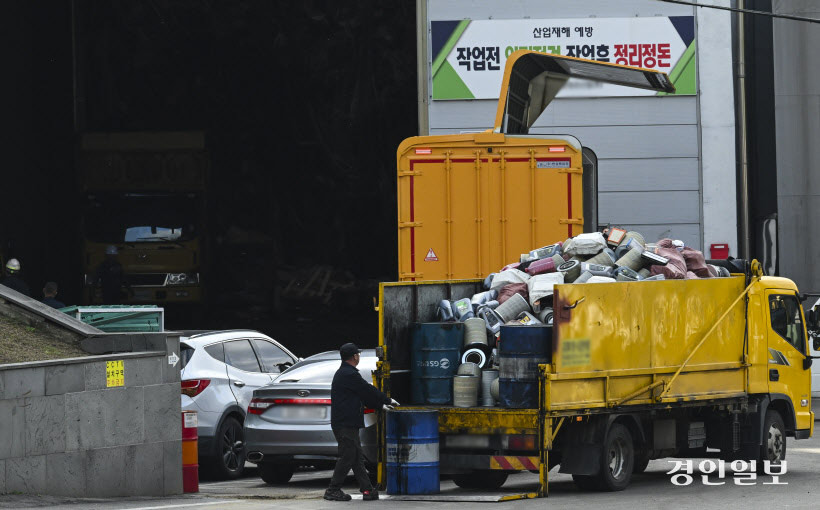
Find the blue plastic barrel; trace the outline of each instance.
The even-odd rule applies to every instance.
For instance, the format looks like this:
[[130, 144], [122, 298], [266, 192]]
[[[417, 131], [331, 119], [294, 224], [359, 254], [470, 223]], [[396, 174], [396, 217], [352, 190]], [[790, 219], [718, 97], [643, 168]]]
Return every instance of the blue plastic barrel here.
[[513, 408], [538, 408], [538, 365], [551, 362], [552, 327], [544, 325], [526, 326], [505, 326], [501, 326], [500, 339], [498, 348], [499, 364], [499, 398], [502, 407]]
[[386, 440], [387, 494], [439, 494], [439, 443], [438, 410], [398, 410], [388, 412], [386, 419]]
[[452, 379], [455, 374], [459, 363], [461, 347], [463, 343], [464, 323], [413, 323], [411, 327], [411, 399], [413, 404], [450, 404], [452, 400]]

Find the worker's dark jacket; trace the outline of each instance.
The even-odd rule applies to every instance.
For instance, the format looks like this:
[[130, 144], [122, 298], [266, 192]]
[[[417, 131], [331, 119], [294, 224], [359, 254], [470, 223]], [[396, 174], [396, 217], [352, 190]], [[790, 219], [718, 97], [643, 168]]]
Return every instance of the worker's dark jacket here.
[[384, 404], [389, 404], [391, 400], [363, 378], [357, 368], [347, 363], [343, 362], [334, 375], [331, 388], [331, 425], [333, 429], [348, 428], [364, 428], [363, 412], [365, 407], [373, 409], [381, 408]]
[[28, 286], [22, 279], [15, 275], [10, 275], [0, 280], [0, 284], [4, 285], [26, 296], [30, 296], [30, 291]]

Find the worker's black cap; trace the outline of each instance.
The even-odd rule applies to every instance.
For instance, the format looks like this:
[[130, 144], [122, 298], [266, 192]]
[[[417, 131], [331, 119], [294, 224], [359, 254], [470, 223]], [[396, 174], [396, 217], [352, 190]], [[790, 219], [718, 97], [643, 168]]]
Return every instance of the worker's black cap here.
[[340, 347], [340, 355], [342, 360], [350, 359], [353, 355], [361, 352], [359, 348], [353, 343], [346, 343]]

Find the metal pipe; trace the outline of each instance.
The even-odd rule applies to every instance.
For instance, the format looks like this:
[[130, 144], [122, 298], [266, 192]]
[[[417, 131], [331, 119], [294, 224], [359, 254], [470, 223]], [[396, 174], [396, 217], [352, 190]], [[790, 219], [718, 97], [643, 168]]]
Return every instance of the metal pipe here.
[[[748, 260], [751, 256], [750, 244], [751, 244], [749, 204], [747, 117], [745, 78], [745, 20], [743, 12], [738, 12], [738, 57], [736, 73], [738, 83], [739, 123], [740, 131], [739, 146], [740, 165], [738, 178], [740, 189], [738, 193], [740, 214], [739, 223], [740, 236], [739, 257]], [[745, 0], [738, 0], [739, 9], [745, 9]]]

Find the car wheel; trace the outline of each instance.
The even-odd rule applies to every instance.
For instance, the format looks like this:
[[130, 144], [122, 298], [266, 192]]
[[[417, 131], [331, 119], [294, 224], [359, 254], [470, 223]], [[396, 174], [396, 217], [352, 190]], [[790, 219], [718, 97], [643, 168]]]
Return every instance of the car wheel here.
[[220, 426], [216, 437], [217, 445], [217, 458], [213, 468], [217, 477], [223, 479], [234, 479], [238, 478], [243, 474], [246, 455], [244, 448], [244, 438], [242, 425], [236, 418], [228, 416]]
[[294, 471], [294, 467], [289, 465], [282, 465], [267, 463], [258, 464], [259, 473], [263, 481], [270, 485], [286, 484], [292, 478]]

